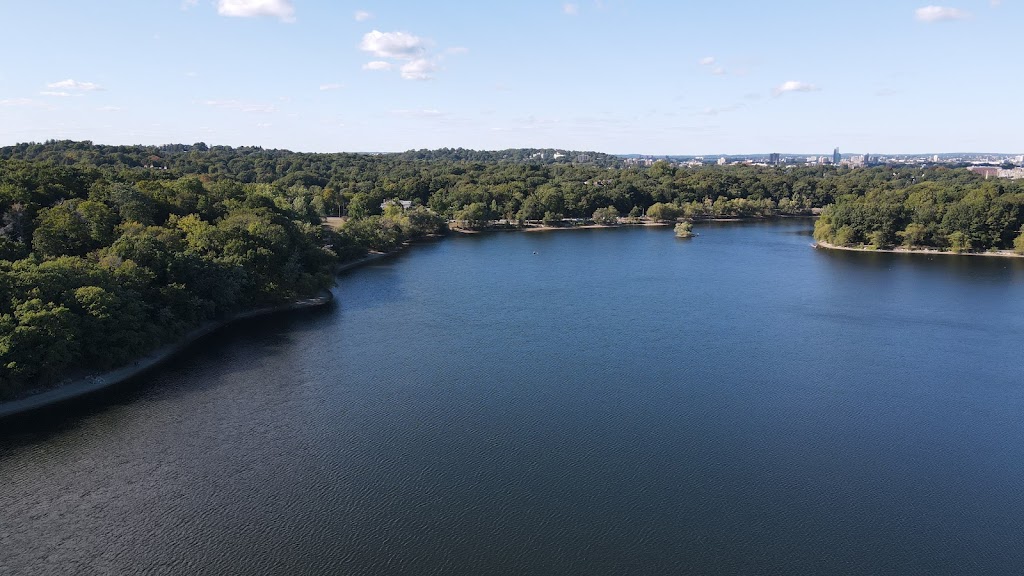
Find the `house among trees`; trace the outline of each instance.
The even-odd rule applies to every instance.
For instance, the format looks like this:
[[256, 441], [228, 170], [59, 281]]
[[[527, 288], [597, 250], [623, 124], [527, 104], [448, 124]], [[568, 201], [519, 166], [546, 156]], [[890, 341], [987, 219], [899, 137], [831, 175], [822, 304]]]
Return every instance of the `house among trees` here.
[[381, 210], [385, 210], [388, 205], [393, 203], [401, 205], [403, 210], [407, 210], [412, 207], [412, 201], [408, 200], [390, 199], [391, 200], [386, 200], [380, 204]]

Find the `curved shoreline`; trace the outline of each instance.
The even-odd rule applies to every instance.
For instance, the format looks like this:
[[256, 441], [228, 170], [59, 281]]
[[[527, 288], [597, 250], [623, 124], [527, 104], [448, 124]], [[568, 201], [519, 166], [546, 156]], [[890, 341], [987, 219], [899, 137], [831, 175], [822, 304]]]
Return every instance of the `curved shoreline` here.
[[[282, 312], [299, 310], [323, 306], [334, 300], [330, 290], [324, 290], [319, 296], [298, 300], [285, 304], [242, 312], [222, 320], [207, 322], [185, 335], [180, 341], [165, 345], [137, 359], [130, 364], [116, 369], [75, 379], [67, 383], [14, 400], [0, 402], [0, 421], [104, 390], [143, 374], [178, 355], [200, 339], [237, 321]], [[987, 252], [982, 253], [942, 251], [930, 249], [912, 250], [903, 248], [889, 249], [873, 249], [865, 247], [846, 247], [816, 240], [812, 247], [824, 249], [863, 252], [936, 255], [983, 256], [1013, 258], [1024, 257], [1011, 251]], [[511, 231], [542, 232], [557, 230], [592, 229], [644, 226], [669, 226], [662, 222], [640, 222], [611, 225], [591, 225], [560, 227], [541, 226], [510, 229]], [[400, 253], [406, 248], [407, 244], [388, 252], [372, 252], [363, 257], [337, 266], [334, 271], [339, 274]], [[477, 233], [481, 231], [464, 231], [456, 229], [452, 232]]]
[[333, 294], [328, 290], [324, 290], [321, 294], [313, 298], [301, 299], [283, 305], [260, 308], [239, 313], [221, 320], [207, 322], [186, 334], [183, 338], [176, 342], [162, 346], [138, 358], [127, 365], [109, 371], [78, 378], [64, 384], [14, 400], [0, 403], [0, 420], [23, 414], [97, 392], [119, 384], [140, 375], [178, 355], [197, 341], [237, 321], [276, 313], [324, 306], [333, 300]]
[[[160, 347], [134, 360], [130, 364], [105, 372], [90, 374], [20, 398], [0, 403], [0, 421], [59, 404], [104, 390], [141, 375], [178, 355], [199, 340], [237, 321], [284, 312], [321, 307], [333, 301], [334, 295], [328, 288], [315, 297], [296, 300], [288, 303], [241, 312], [221, 320], [208, 321], [188, 333], [180, 340]], [[395, 250], [387, 252], [372, 252], [361, 258], [337, 265], [334, 271], [336, 275], [400, 253], [407, 245], [403, 245]]]
[[816, 240], [813, 246], [817, 248], [832, 250], [877, 253], [910, 254], [933, 255], [966, 256], [977, 256], [1011, 258], [1023, 258], [1024, 254], [1018, 254], [1009, 250], [1003, 250], [992, 252], [960, 252], [946, 251], [934, 249], [910, 249], [904, 248], [882, 249], [877, 249], [865, 247], [852, 247], [835, 245], [827, 242]]

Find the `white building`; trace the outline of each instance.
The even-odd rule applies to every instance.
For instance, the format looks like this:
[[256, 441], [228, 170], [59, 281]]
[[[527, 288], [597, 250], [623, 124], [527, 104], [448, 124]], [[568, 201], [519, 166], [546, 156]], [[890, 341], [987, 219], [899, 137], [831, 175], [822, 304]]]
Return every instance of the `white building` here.
[[412, 201], [406, 200], [391, 199], [383, 201], [380, 206], [381, 210], [384, 210], [389, 204], [396, 203], [400, 205], [404, 210], [408, 210], [412, 205]]

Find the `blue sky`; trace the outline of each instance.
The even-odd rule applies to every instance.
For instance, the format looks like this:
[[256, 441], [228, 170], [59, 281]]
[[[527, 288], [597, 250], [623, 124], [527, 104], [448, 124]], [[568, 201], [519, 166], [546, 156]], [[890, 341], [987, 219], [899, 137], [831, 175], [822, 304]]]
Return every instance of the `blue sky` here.
[[837, 145], [845, 152], [896, 153], [974, 151], [1024, 153], [1024, 75], [1024, 0], [940, 0], [943, 4], [899, 0], [758, 2], [734, 0], [701, 3], [645, 0], [509, 1], [190, 0], [3, 0], [0, 4], [0, 35], [7, 50], [0, 72], [0, 145], [64, 138], [110, 144], [194, 143], [250, 145], [306, 151], [387, 151], [447, 147], [486, 149], [546, 147], [652, 154], [829, 153]]

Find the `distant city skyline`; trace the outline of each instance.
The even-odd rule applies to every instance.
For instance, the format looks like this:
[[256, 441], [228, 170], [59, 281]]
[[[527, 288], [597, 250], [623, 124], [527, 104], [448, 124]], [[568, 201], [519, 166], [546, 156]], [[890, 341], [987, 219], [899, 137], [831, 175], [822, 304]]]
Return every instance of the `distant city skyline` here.
[[101, 3], [57, 0], [0, 4], [0, 33], [14, 49], [0, 72], [0, 145], [55, 139], [88, 140], [102, 144], [207, 143], [211, 145], [258, 146], [309, 152], [393, 152], [425, 148], [552, 148], [649, 155], [827, 154], [836, 147], [884, 155], [980, 152], [1010, 155], [1024, 153], [1024, 114], [1019, 113], [1024, 81], [1015, 69], [1024, 41], [1017, 30], [1024, 21], [1024, 1], [958, 0], [940, 6], [907, 0], [780, 4], [728, 0], [700, 7], [646, 0], [523, 0], [514, 3], [288, 0], [107, 0]]

